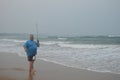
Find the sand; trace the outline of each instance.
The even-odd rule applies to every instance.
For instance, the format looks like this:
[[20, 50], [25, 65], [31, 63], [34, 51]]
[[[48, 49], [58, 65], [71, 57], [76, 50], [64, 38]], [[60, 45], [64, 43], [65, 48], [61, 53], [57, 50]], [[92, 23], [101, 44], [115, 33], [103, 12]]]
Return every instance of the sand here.
[[36, 71], [34, 75], [29, 75], [28, 62], [26, 58], [24, 57], [19, 57], [17, 53], [6, 53], [0, 52], [0, 80], [120, 80], [120, 74], [107, 73], [97, 72], [90, 71], [86, 70], [78, 69], [67, 67], [60, 65], [49, 62], [44, 61], [40, 60], [37, 59], [35, 63], [35, 67]]

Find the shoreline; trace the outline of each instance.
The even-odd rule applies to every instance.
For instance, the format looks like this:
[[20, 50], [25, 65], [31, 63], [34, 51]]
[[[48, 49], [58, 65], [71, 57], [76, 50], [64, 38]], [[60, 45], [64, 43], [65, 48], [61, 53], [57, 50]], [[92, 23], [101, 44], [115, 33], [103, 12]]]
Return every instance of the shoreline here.
[[[115, 74], [106, 72], [104, 73], [100, 72], [96, 72], [82, 69], [78, 69], [70, 67], [68, 67], [58, 64], [54, 63], [41, 60], [37, 60], [35, 63], [36, 74], [34, 75], [32, 80], [120, 80], [120, 74]], [[28, 63], [26, 58], [24, 57], [19, 57], [18, 54], [12, 53], [13, 54], [9, 53], [6, 53], [0, 52], [0, 80], [30, 80], [30, 77], [28, 71], [29, 73], [28, 67]]]
[[[85, 68], [79, 68], [67, 65], [53, 61], [50, 61], [46, 59], [41, 58], [43, 59], [39, 58], [36, 60], [38, 60], [50, 63], [54, 64], [59, 65], [70, 68], [83, 70], [95, 72], [101, 73], [105, 73], [116, 74], [120, 75], [120, 73], [116, 73], [109, 71], [105, 70], [107, 71], [94, 70]], [[19, 57], [24, 57], [25, 59], [25, 56], [21, 56], [18, 54]], [[14, 54], [15, 54], [15, 53], [14, 52]]]
[[120, 75], [120, 73], [116, 73], [109, 71], [100, 71], [88, 69], [84, 68], [80, 68], [69, 66], [56, 62], [52, 61], [54, 62], [50, 61], [41, 59], [38, 60], [42, 60], [42, 61], [54, 64], [63, 66], [69, 68], [77, 69], [89, 71], [101, 73], [105, 73], [116, 74]]
[[[105, 73], [116, 74], [120, 75], [120, 73], [115, 73], [110, 71], [106, 71], [94, 70], [89, 69], [85, 68], [80, 68], [64, 65], [66, 64], [59, 63], [54, 61], [50, 61], [46, 59], [41, 58], [43, 59], [38, 58], [37, 60], [46, 62], [58, 65], [70, 68], [83, 70], [95, 72], [101, 73]], [[20, 55], [17, 53], [10, 53], [13, 54], [17, 54], [19, 56], [17, 57], [26, 58], [25, 56], [21, 55]], [[4, 53], [8, 54], [8, 52], [0, 52], [0, 53]]]

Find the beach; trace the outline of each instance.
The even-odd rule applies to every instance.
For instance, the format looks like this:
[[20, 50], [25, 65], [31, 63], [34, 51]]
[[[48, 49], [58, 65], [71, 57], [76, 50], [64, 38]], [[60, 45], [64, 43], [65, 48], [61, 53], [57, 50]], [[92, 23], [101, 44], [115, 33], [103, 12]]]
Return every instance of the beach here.
[[64, 66], [60, 65], [50, 62], [48, 62], [40, 60], [36, 60], [35, 65], [35, 69], [36, 71], [34, 75], [29, 75], [28, 63], [26, 57], [19, 57], [17, 53], [10, 53], [0, 52], [0, 80], [120, 80], [120, 74], [107, 73], [106, 71], [106, 73], [90, 71], [86, 70], [78, 69]]
[[[120, 0], [0, 0], [0, 8], [1, 12], [0, 17], [0, 80], [120, 80], [120, 26]], [[34, 67], [35, 71], [30, 69], [34, 68], [33, 67], [33, 62], [30, 63], [31, 59], [33, 55], [37, 55], [32, 59], [37, 61], [34, 62]], [[27, 60], [27, 56], [31, 56], [28, 58]]]

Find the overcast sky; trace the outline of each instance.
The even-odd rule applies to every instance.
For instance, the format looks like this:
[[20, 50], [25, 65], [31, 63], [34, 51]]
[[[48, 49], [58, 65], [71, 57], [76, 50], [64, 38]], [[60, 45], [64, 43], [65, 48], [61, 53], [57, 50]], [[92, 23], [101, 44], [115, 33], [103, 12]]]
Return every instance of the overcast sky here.
[[0, 0], [0, 32], [15, 33], [35, 33], [35, 24], [38, 23], [39, 29], [39, 33], [45, 34], [56, 35], [120, 35], [120, 0]]

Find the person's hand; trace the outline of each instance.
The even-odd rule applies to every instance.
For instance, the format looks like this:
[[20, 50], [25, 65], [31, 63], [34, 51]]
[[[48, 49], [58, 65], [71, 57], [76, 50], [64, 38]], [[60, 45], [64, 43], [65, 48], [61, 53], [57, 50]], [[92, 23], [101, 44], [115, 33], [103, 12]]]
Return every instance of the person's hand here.
[[37, 40], [38, 45], [39, 44], [39, 40]]
[[37, 46], [39, 47], [40, 46], [39, 41], [38, 39], [37, 41]]

